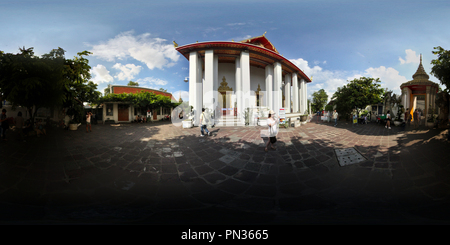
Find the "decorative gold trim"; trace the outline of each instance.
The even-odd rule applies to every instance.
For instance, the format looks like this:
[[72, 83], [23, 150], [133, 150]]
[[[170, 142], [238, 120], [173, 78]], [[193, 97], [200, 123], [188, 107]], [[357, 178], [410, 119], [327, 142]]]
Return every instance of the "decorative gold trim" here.
[[174, 41], [173, 41], [175, 49], [177, 46], [178, 48], [178, 44]]
[[221, 85], [218, 89], [219, 92], [222, 92], [233, 91], [233, 89], [229, 87], [227, 82], [226, 81], [225, 75], [224, 77], [223, 75], [222, 82], [220, 83]]
[[256, 91], [256, 94], [259, 95], [260, 90], [261, 92], [260, 84], [258, 84], [258, 87]]

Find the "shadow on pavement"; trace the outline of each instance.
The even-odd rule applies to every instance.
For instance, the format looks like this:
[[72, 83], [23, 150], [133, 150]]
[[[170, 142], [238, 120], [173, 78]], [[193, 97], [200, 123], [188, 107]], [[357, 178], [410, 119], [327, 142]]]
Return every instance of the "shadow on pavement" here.
[[[7, 144], [1, 141], [2, 158], [0, 165], [0, 219], [2, 223], [94, 224], [433, 224], [450, 223], [449, 201], [450, 183], [448, 142], [437, 137], [440, 133], [432, 130], [406, 134], [394, 130], [385, 134], [384, 127], [365, 125], [365, 131], [361, 131], [310, 123], [297, 128], [280, 129], [276, 150], [264, 152], [264, 141], [260, 136], [261, 127], [217, 127], [210, 129], [212, 136], [200, 137], [200, 128], [183, 129], [168, 123], [159, 124], [95, 125], [92, 133], [86, 133], [82, 125], [77, 131], [65, 131], [54, 127], [46, 136], [21, 142], [14, 140], [11, 135]], [[341, 167], [334, 150], [353, 147], [365, 158], [361, 162]]]

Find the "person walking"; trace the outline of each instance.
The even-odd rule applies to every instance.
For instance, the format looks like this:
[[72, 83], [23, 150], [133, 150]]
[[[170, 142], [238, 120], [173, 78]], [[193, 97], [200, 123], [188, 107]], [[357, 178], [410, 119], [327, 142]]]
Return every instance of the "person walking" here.
[[272, 150], [277, 148], [273, 146], [277, 140], [276, 137], [277, 133], [277, 129], [278, 119], [277, 119], [273, 110], [270, 110], [268, 116], [267, 122], [269, 133], [269, 138], [265, 148], [265, 152], [269, 151], [268, 150], [269, 144]]
[[422, 113], [420, 109], [418, 109], [418, 125], [420, 128], [421, 124], [421, 119]]
[[332, 117], [333, 117], [335, 124], [334, 122], [334, 126], [337, 126], [338, 114], [336, 110], [334, 110]]
[[418, 127], [418, 119], [419, 121], [418, 117], [419, 115], [418, 113], [418, 109], [415, 109], [414, 114], [413, 112], [414, 129], [417, 129]]
[[408, 128], [409, 128], [411, 119], [411, 114], [410, 116], [409, 108], [407, 108], [405, 112], [404, 119], [405, 117], [405, 127]]
[[208, 131], [207, 126], [209, 120], [208, 119], [206, 115], [205, 114], [205, 108], [202, 108], [202, 113], [200, 117], [201, 132], [201, 136], [203, 137], [206, 131], [207, 135], [211, 135], [212, 134]]
[[15, 119], [15, 127], [17, 131], [18, 137], [18, 139], [23, 141], [24, 142], [25, 142], [23, 130], [24, 122], [24, 118], [22, 116], [22, 112], [19, 111], [17, 117]]
[[387, 111], [386, 119], [386, 123], [385, 128], [387, 128], [391, 129], [390, 124], [391, 119], [390, 110]]
[[92, 132], [91, 122], [92, 112], [88, 112], [86, 116], [86, 133], [88, 133], [88, 129], [89, 127], [89, 131]]
[[0, 126], [1, 133], [1, 137], [2, 137], [5, 142], [6, 140], [6, 132], [8, 128], [9, 130], [9, 125], [8, 120], [6, 116], [6, 109], [4, 109], [3, 108], [2, 113], [0, 116], [1, 128]]

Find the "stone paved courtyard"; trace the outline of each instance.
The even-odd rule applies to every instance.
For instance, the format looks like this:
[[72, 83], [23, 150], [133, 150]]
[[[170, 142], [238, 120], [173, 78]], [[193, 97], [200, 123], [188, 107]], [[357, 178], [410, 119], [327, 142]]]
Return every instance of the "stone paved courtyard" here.
[[[450, 224], [450, 178], [449, 143], [444, 136], [447, 130], [433, 129], [406, 130], [396, 127], [390, 130], [374, 123], [353, 127], [344, 121], [334, 128], [332, 123], [320, 123], [313, 121], [296, 128], [280, 129], [276, 150], [264, 152], [264, 142], [260, 135], [261, 127], [211, 127], [212, 136], [200, 137], [200, 128], [183, 129], [166, 122], [147, 124], [93, 125], [93, 132], [86, 133], [83, 125], [76, 131], [66, 131], [59, 128], [48, 129], [48, 135], [19, 142], [12, 131], [8, 136], [8, 141], [0, 141], [0, 224], [84, 224], [88, 223], [105, 224]], [[363, 161], [340, 167], [335, 149], [353, 148], [364, 157]]]

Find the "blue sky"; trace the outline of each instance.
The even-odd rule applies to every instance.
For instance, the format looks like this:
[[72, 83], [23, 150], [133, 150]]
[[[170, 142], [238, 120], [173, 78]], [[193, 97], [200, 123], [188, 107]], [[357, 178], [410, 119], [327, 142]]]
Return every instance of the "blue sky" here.
[[217, 1], [213, 0], [181, 1], [167, 0], [163, 1], [133, 0], [126, 1], [108, 0], [79, 0], [75, 1], [39, 0], [0, 0], [0, 50], [12, 53], [19, 53], [19, 47], [34, 47], [36, 56], [47, 53], [52, 49], [60, 47], [66, 50], [66, 57], [71, 58], [84, 49], [94, 53], [89, 57], [93, 82], [98, 83], [98, 90], [102, 91], [109, 83], [126, 85], [130, 80], [138, 82], [143, 87], [168, 89], [178, 99], [180, 91], [184, 101], [188, 100], [188, 84], [182, 81], [188, 76], [188, 61], [174, 50], [172, 40], [181, 45], [205, 41], [237, 41], [261, 35], [267, 31], [266, 36], [283, 56], [290, 60], [314, 80], [308, 86], [308, 95], [322, 88], [329, 94], [329, 100], [337, 88], [360, 76], [380, 78], [382, 86], [400, 94], [399, 85], [410, 80], [419, 65], [419, 54], [423, 54], [423, 65], [431, 80], [440, 83], [431, 73], [431, 60], [437, 58], [432, 53], [434, 47], [439, 46], [450, 50], [450, 0], [418, 1], [414, 0], [404, 1], [387, 0], [367, 1], [343, 1], [299, 0], [293, 1], [239, 0]]

